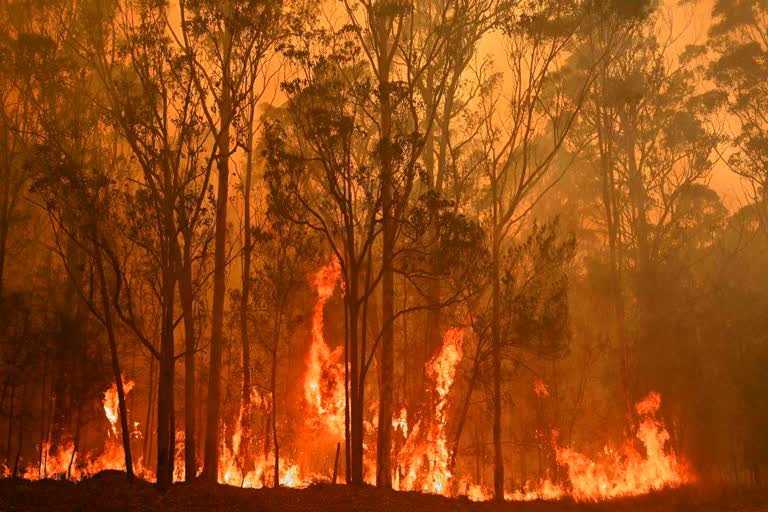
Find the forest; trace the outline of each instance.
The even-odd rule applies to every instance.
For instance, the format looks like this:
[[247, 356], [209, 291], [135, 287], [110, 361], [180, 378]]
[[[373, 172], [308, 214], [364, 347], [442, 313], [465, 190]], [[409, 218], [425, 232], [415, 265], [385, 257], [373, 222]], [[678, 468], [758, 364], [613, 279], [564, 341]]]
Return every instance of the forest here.
[[0, 22], [0, 509], [12, 505], [18, 489], [116, 488], [125, 481], [160, 496], [176, 489], [269, 489], [280, 509], [281, 488], [327, 489], [331, 502], [356, 491], [374, 501], [415, 491], [458, 500], [426, 502], [426, 510], [478, 501], [604, 502], [701, 487], [756, 492], [768, 483], [768, 8], [766, 0], [1, 0]]

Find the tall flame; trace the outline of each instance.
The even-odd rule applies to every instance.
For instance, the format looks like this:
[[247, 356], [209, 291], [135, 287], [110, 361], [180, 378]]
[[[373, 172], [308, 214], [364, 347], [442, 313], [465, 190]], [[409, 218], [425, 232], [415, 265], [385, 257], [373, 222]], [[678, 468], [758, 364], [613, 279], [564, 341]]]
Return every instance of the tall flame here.
[[[427, 492], [446, 495], [450, 493], [450, 483], [453, 476], [449, 468], [449, 463], [451, 454], [448, 445], [446, 429], [447, 419], [448, 394], [455, 381], [456, 371], [463, 355], [463, 330], [456, 328], [446, 331], [440, 351], [427, 363], [427, 373], [433, 393], [431, 414], [425, 416], [416, 424], [408, 436], [407, 425], [402, 431], [406, 441], [398, 457], [398, 473], [395, 480], [401, 490], [420, 490]], [[400, 418], [406, 419], [406, 412], [403, 408]]]
[[344, 368], [342, 360], [342, 345], [331, 351], [324, 337], [324, 307], [332, 295], [340, 277], [341, 272], [338, 263], [335, 261], [321, 269], [314, 275], [314, 284], [318, 296], [314, 308], [312, 322], [312, 341], [307, 361], [304, 390], [305, 398], [311, 409], [310, 422], [314, 428], [324, 428], [336, 438], [342, 438], [345, 431], [345, 417]]

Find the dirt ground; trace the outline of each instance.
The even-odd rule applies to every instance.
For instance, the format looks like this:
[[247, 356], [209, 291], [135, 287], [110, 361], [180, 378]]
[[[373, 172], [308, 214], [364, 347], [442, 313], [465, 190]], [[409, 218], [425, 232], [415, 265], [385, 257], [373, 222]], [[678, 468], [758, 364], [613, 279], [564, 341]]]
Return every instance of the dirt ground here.
[[647, 496], [602, 503], [575, 503], [571, 501], [496, 504], [488, 503], [474, 503], [464, 498], [454, 499], [408, 492], [381, 491], [370, 487], [355, 489], [340, 485], [318, 484], [305, 489], [244, 489], [221, 485], [212, 485], [199, 482], [188, 484], [175, 484], [167, 493], [159, 494], [152, 484], [142, 481], [127, 482], [123, 474], [116, 472], [105, 472], [77, 484], [50, 480], [35, 482], [6, 479], [0, 480], [0, 512], [43, 511], [111, 511], [148, 511], [299, 512], [312, 511], [335, 512], [397, 511], [412, 512], [485, 512], [498, 511], [521, 512], [606, 512], [610, 511], [627, 512], [717, 512], [721, 511], [744, 512], [768, 511], [768, 491], [744, 490], [705, 490], [695, 487], [666, 491]]

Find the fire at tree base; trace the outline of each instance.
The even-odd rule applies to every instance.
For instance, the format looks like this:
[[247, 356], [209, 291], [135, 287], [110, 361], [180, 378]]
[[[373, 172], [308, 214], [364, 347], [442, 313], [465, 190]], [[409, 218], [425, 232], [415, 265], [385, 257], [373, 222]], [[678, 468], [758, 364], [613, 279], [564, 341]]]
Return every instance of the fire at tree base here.
[[[563, 468], [565, 477], [557, 481], [546, 479], [527, 482], [522, 489], [508, 489], [503, 497], [508, 501], [550, 501], [568, 498], [578, 502], [602, 501], [646, 494], [665, 489], [676, 488], [692, 482], [692, 473], [669, 446], [670, 436], [658, 414], [662, 397], [653, 391], [634, 406], [638, 423], [633, 428], [634, 436], [617, 447], [606, 446], [601, 453], [590, 457], [574, 448], [557, 446], [558, 432], [550, 432], [558, 466]], [[473, 501], [492, 500], [490, 489], [466, 475], [453, 473], [447, 436], [448, 408], [458, 366], [463, 357], [464, 333], [459, 327], [447, 330], [440, 348], [427, 365], [429, 399], [413, 425], [409, 425], [409, 411], [403, 407], [391, 426], [398, 439], [392, 481], [395, 490], [414, 491], [451, 497], [464, 496]], [[305, 423], [308, 435], [331, 446], [343, 444], [345, 415], [344, 372], [340, 349], [331, 350], [324, 338], [324, 308], [339, 280], [339, 266], [330, 265], [317, 272], [314, 282], [318, 297], [314, 308], [311, 346], [305, 362], [304, 397], [309, 415]], [[117, 388], [114, 383], [104, 394], [103, 407], [109, 426], [102, 452], [80, 455], [70, 439], [53, 449], [49, 441], [43, 444], [39, 459], [18, 470], [16, 475], [28, 480], [50, 478], [77, 481], [93, 476], [104, 470], [125, 470], [119, 430]], [[274, 454], [268, 453], [246, 459], [241, 450], [244, 433], [238, 420], [232, 427], [222, 424], [218, 482], [236, 487], [259, 488], [274, 486]], [[293, 488], [331, 481], [331, 474], [308, 471], [288, 457], [280, 456], [279, 485]], [[184, 481], [184, 431], [177, 431], [173, 480]], [[155, 481], [154, 473], [139, 458], [134, 467], [135, 474], [147, 481]], [[268, 414], [270, 401], [254, 391], [252, 409]], [[366, 482], [375, 485], [372, 455], [367, 454]], [[537, 379], [534, 392], [543, 400], [550, 396], [545, 384]], [[375, 410], [367, 423], [369, 437], [375, 440]], [[123, 382], [124, 393], [132, 391], [135, 385], [131, 380]], [[139, 423], [135, 421], [132, 437], [141, 437]], [[13, 476], [13, 470], [6, 464], [1, 468], [5, 476]]]

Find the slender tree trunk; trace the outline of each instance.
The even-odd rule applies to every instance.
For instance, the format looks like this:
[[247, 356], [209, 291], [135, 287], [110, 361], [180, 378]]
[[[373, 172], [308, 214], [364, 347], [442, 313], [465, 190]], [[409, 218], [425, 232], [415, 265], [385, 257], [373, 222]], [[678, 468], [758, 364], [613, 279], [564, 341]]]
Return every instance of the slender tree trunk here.
[[112, 310], [100, 248], [97, 243], [95, 247], [95, 261], [99, 279], [100, 291], [102, 302], [103, 315], [110, 351], [113, 373], [118, 396], [118, 403], [121, 431], [127, 477], [130, 481], [134, 476], [131, 453], [130, 436], [124, 390], [122, 380], [122, 376], [117, 349], [117, 343], [114, 330]]
[[76, 455], [79, 449], [82, 419], [83, 400], [81, 398], [78, 402], [77, 413], [76, 411], [77, 417], [75, 425], [75, 429], [73, 445], [73, 451], [69, 463], [67, 471], [67, 479], [69, 480], [71, 476], [72, 469]]
[[11, 451], [11, 444], [13, 432], [13, 417], [14, 411], [15, 393], [16, 385], [12, 383], [11, 387], [10, 402], [8, 420], [7, 442], [6, 445], [6, 461], [10, 461]]
[[[646, 346], [651, 345], [658, 340], [655, 289], [655, 274], [651, 259], [651, 244], [647, 213], [647, 195], [643, 175], [643, 170], [639, 165], [635, 149], [637, 144], [636, 107], [630, 106], [622, 119], [626, 157], [632, 226], [637, 244], [637, 274], [634, 280], [639, 309], [640, 329], [640, 342]], [[645, 361], [644, 367], [653, 372], [653, 362]], [[628, 403], [630, 414], [634, 414], [634, 409]], [[648, 377], [646, 369], [645, 376]]]
[[[451, 119], [457, 86], [453, 85], [446, 91], [443, 113], [439, 123], [440, 129], [440, 135], [438, 141], [438, 152], [436, 173], [431, 184], [433, 192], [438, 200], [443, 197], [443, 185], [447, 172], [447, 155], [449, 148]], [[440, 231], [439, 208], [434, 208], [432, 214], [433, 219], [432, 234], [432, 241], [434, 245], [431, 255], [431, 266], [432, 280], [429, 290], [430, 297], [429, 302], [433, 305], [439, 305], [442, 300], [442, 280], [438, 277], [442, 272], [441, 264]], [[427, 350], [425, 362], [429, 360], [442, 343], [441, 308], [435, 307], [428, 310], [427, 317], [428, 327]]]
[[276, 489], [280, 485], [279, 478], [279, 443], [277, 435], [277, 424], [276, 420], [277, 412], [276, 387], [277, 360], [278, 350], [277, 340], [275, 340], [276, 343], [272, 351], [272, 361], [271, 370], [270, 391], [272, 404], [271, 419], [272, 442], [274, 451], [274, 480], [273, 485]]
[[[174, 385], [174, 311], [173, 304], [175, 284], [172, 271], [166, 268], [163, 277], [163, 317], [161, 331], [161, 341], [157, 411], [157, 484], [160, 489], [166, 489], [170, 487], [173, 478], [174, 434], [172, 430], [172, 412], [174, 405], [173, 389]], [[170, 258], [170, 253], [165, 255]]]
[[185, 353], [184, 362], [185, 366], [184, 405], [184, 420], [185, 432], [184, 443], [185, 465], [185, 481], [191, 481], [197, 476], [197, 465], [195, 445], [196, 432], [195, 423], [195, 351], [196, 341], [195, 337], [194, 298], [192, 287], [192, 262], [191, 233], [187, 232], [184, 235], [184, 245], [182, 270], [179, 280], [179, 286], [185, 333]]
[[41, 389], [41, 408], [40, 437], [40, 456], [38, 474], [42, 477], [46, 477], [45, 458], [47, 453], [46, 446], [46, 404], [48, 403], [47, 398], [46, 387], [48, 360], [48, 353], [45, 349], [43, 364], [43, 371]]
[[154, 356], [150, 355], [150, 364], [148, 390], [147, 406], [144, 427], [144, 432], [143, 457], [146, 464], [149, 464], [150, 458], [150, 445], [152, 436], [151, 433], [152, 413], [154, 406], [154, 390], [155, 384], [154, 380], [155, 376], [155, 360]]
[[[461, 437], [463, 433], [464, 428], [468, 414], [475, 384], [479, 375], [480, 365], [480, 355], [478, 346], [478, 352], [475, 356], [471, 375], [466, 394], [462, 403], [452, 447], [449, 457], [448, 468], [450, 474], [455, 475], [455, 468], [459, 450]], [[458, 484], [458, 480], [454, 478], [454, 485]]]
[[[218, 178], [215, 227], [215, 243], [212, 315], [206, 427], [204, 468], [202, 478], [211, 482], [216, 482], [218, 470], [219, 448], [218, 436], [219, 432], [221, 360], [226, 282], [226, 239], [230, 145], [230, 126], [232, 118], [232, 103], [230, 87], [229, 57], [225, 57], [222, 73], [222, 91], [219, 106], [221, 123], [218, 135], [218, 160], [217, 164]], [[225, 38], [231, 37], [226, 33]], [[229, 53], [227, 48], [225, 54]]]
[[[441, 337], [441, 311], [437, 308], [431, 308], [426, 310], [426, 334], [423, 340], [421, 355], [417, 358], [417, 381], [414, 395], [409, 405], [411, 409], [415, 410], [419, 403], [426, 399], [424, 381], [426, 370], [426, 365], [435, 349], [440, 345]], [[434, 203], [431, 207], [431, 217], [432, 223], [430, 231], [433, 247], [428, 269], [432, 272], [431, 280], [427, 285], [428, 300], [429, 304], [439, 304], [441, 295], [441, 282], [436, 277], [440, 270], [438, 262], [439, 252], [436, 246], [439, 235], [439, 207]], [[440, 197], [437, 182], [441, 170], [440, 161], [435, 159], [435, 135], [431, 129], [425, 136], [423, 154], [424, 167], [428, 177], [428, 184], [436, 199]], [[435, 109], [433, 69], [430, 65], [425, 75], [425, 85], [422, 92], [427, 112]]]
[[[242, 415], [240, 419], [240, 424], [243, 434], [240, 446], [240, 457], [244, 460], [248, 459], [251, 431], [251, 382], [250, 359], [250, 342], [248, 328], [248, 309], [250, 294], [250, 282], [251, 250], [252, 250], [250, 217], [251, 207], [250, 203], [253, 167], [253, 121], [254, 117], [253, 111], [249, 117], [248, 138], [248, 148], [246, 166], [246, 175], [243, 193], [244, 206], [243, 223], [243, 232], [244, 240], [242, 252], [242, 288], [240, 300], [240, 327], [242, 354], [242, 374], [241, 407]], [[251, 91], [251, 104], [255, 100]], [[251, 109], [255, 110], [256, 106], [252, 104]]]
[[21, 452], [23, 444], [24, 422], [24, 407], [26, 395], [26, 384], [22, 384], [22, 411], [19, 415], [19, 424], [17, 440], [17, 449], [14, 461], [12, 476], [14, 479], [17, 476]]
[[[351, 335], [351, 320], [352, 302], [349, 298], [349, 294], [344, 296], [345, 320], [345, 335], [344, 339], [345, 343], [344, 352], [344, 380], [345, 408], [344, 412], [345, 420], [345, 480], [347, 484], [351, 483], [351, 405], [350, 386], [351, 386], [350, 363]], [[349, 282], [349, 275], [344, 282]]]
[[379, 409], [377, 447], [377, 466], [376, 485], [381, 488], [392, 488], [391, 451], [393, 405], [394, 358], [394, 276], [393, 265], [395, 234], [395, 228], [393, 216], [393, 181], [391, 137], [391, 112], [389, 83], [386, 79], [380, 82], [381, 113], [380, 122], [381, 131], [382, 201], [383, 236], [382, 255], [382, 323], [380, 384], [379, 389]]
[[350, 377], [349, 381], [350, 397], [350, 425], [349, 429], [350, 447], [350, 478], [349, 482], [353, 485], [363, 485], [363, 414], [364, 400], [363, 385], [361, 377], [361, 359], [358, 335], [359, 306], [358, 274], [357, 269], [350, 269], [351, 274], [348, 293], [349, 307], [349, 359]]
[[11, 165], [9, 133], [8, 127], [4, 121], [0, 126], [0, 134], [2, 134], [1, 144], [3, 153], [2, 158], [3, 174], [2, 193], [2, 202], [0, 205], [0, 301], [2, 300], [4, 288], [4, 275], [8, 234], [10, 225], [11, 181]]
[[493, 433], [494, 455], [494, 498], [498, 503], [504, 500], [504, 472], [501, 427], [502, 420], [501, 393], [501, 346], [500, 323], [500, 246], [498, 227], [494, 219], [494, 227], [492, 253], [492, 316], [491, 323], [492, 345], [493, 381]]
[[[628, 355], [626, 337], [624, 304], [621, 287], [621, 265], [619, 259], [618, 221], [618, 212], [616, 200], [616, 189], [612, 159], [612, 139], [608, 122], [608, 114], [598, 105], [596, 109], [598, 113], [597, 126], [598, 145], [600, 152], [600, 160], [602, 169], [603, 195], [603, 201], [608, 239], [612, 312], [614, 321], [614, 336], [617, 341], [619, 356], [620, 381], [622, 400], [627, 427], [631, 424], [632, 412], [632, 403], [629, 382]], [[603, 88], [607, 87], [603, 81]]]
[[0, 303], [1, 303], [3, 296], [4, 273], [5, 265], [5, 259], [9, 227], [8, 222], [4, 214], [4, 218], [0, 220]]

